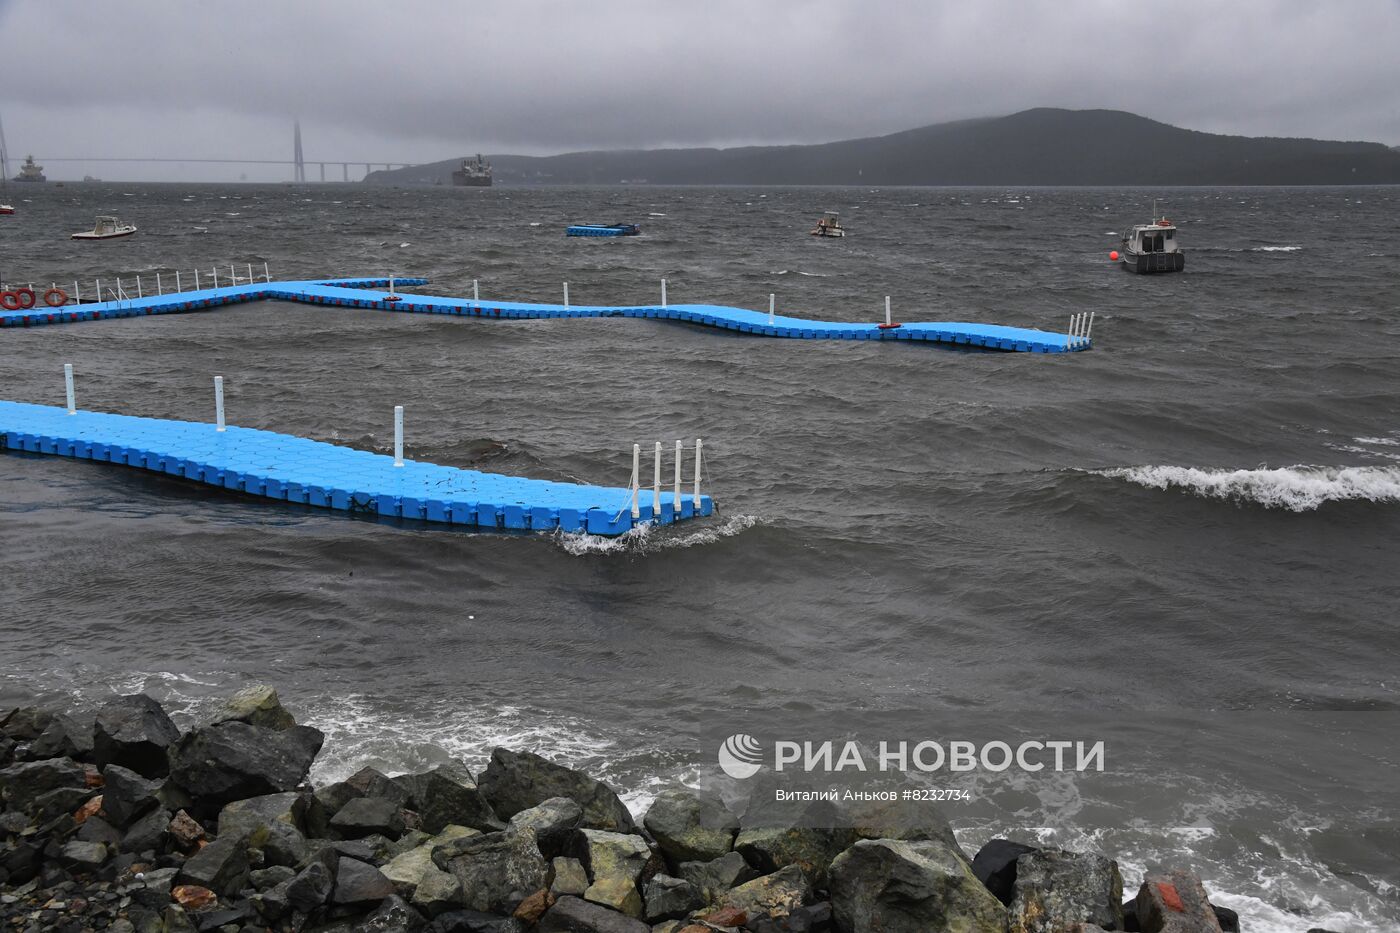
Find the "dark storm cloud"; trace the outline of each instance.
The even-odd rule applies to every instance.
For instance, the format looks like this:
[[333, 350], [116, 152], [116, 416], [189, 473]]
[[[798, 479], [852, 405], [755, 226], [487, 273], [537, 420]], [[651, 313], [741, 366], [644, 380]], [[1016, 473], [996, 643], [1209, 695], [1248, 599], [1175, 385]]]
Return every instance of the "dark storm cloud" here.
[[242, 0], [238, 2], [15, 0], [0, 4], [0, 31], [7, 49], [0, 103], [12, 153], [288, 156], [292, 116], [302, 118], [308, 158], [426, 160], [472, 151], [554, 152], [569, 149], [814, 141], [889, 132], [948, 119], [1007, 113], [1033, 106], [1102, 107], [1129, 110], [1190, 128], [1255, 135], [1306, 135], [1400, 143], [1400, 55], [1400, 4], [1387, 0], [1331, 4], [1283, 0], [1218, 4], [1180, 2], [1160, 17], [1133, 3], [1084, 1], [954, 3], [714, 0], [701, 4], [551, 0], [503, 3]]

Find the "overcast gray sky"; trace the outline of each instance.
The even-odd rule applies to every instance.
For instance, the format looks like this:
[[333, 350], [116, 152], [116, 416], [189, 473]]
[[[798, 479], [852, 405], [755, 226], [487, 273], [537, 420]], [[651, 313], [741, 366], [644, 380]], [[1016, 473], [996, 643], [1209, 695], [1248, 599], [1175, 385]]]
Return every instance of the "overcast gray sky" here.
[[[429, 161], [471, 152], [550, 153], [577, 149], [822, 141], [891, 132], [946, 120], [1005, 114], [1036, 106], [1123, 109], [1188, 128], [1215, 132], [1369, 140], [1400, 145], [1400, 0], [1243, 0], [1157, 4], [1118, 0], [963, 0], [956, 2], [857, 0], [493, 0], [489, 3], [440, 0], [0, 0], [0, 111], [11, 155], [291, 158], [293, 116], [301, 117], [307, 159]], [[170, 168], [172, 178], [285, 179], [289, 168]], [[51, 177], [151, 178], [151, 169], [49, 162]]]

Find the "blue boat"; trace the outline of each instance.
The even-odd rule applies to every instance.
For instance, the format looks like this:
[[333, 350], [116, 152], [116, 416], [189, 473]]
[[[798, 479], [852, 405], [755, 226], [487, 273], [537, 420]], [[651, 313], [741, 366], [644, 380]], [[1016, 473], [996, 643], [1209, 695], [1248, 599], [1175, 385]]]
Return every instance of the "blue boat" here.
[[593, 224], [577, 224], [569, 226], [566, 232], [567, 236], [592, 237], [604, 237], [635, 236], [640, 235], [639, 225], [619, 223], [609, 225]]

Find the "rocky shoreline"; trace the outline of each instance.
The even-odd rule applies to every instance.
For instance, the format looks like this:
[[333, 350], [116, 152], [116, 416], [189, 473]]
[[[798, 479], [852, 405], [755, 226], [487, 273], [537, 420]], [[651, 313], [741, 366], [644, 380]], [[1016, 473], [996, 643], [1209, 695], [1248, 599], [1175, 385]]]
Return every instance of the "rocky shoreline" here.
[[155, 933], [353, 932], [420, 933], [785, 933], [1047, 933], [1116, 930], [1149, 933], [1228, 933], [1241, 929], [1232, 911], [1211, 905], [1199, 878], [1186, 868], [1147, 877], [1128, 901], [1117, 863], [1101, 854], [1042, 849], [997, 839], [968, 859], [942, 817], [926, 809], [914, 820], [879, 803], [839, 812], [828, 802], [782, 807], [753, 803], [738, 817], [720, 801], [681, 787], [661, 793], [639, 824], [607, 785], [528, 751], [496, 748], [480, 776], [455, 763], [423, 773], [389, 776], [367, 767], [346, 780], [313, 788], [305, 781], [325, 736], [297, 723], [268, 686], [240, 690], [211, 720], [182, 733], [156, 701], [142, 694], [117, 698], [85, 717], [36, 708], [0, 709], [0, 931]]

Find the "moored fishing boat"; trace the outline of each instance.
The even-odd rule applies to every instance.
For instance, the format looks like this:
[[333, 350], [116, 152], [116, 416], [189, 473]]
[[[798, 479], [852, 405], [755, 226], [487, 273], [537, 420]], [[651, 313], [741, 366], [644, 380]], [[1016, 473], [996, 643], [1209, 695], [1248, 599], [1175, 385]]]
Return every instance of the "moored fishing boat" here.
[[71, 240], [106, 240], [124, 237], [134, 234], [137, 230], [136, 225], [120, 222], [115, 216], [98, 216], [96, 220], [92, 231], [87, 231], [71, 234]]

